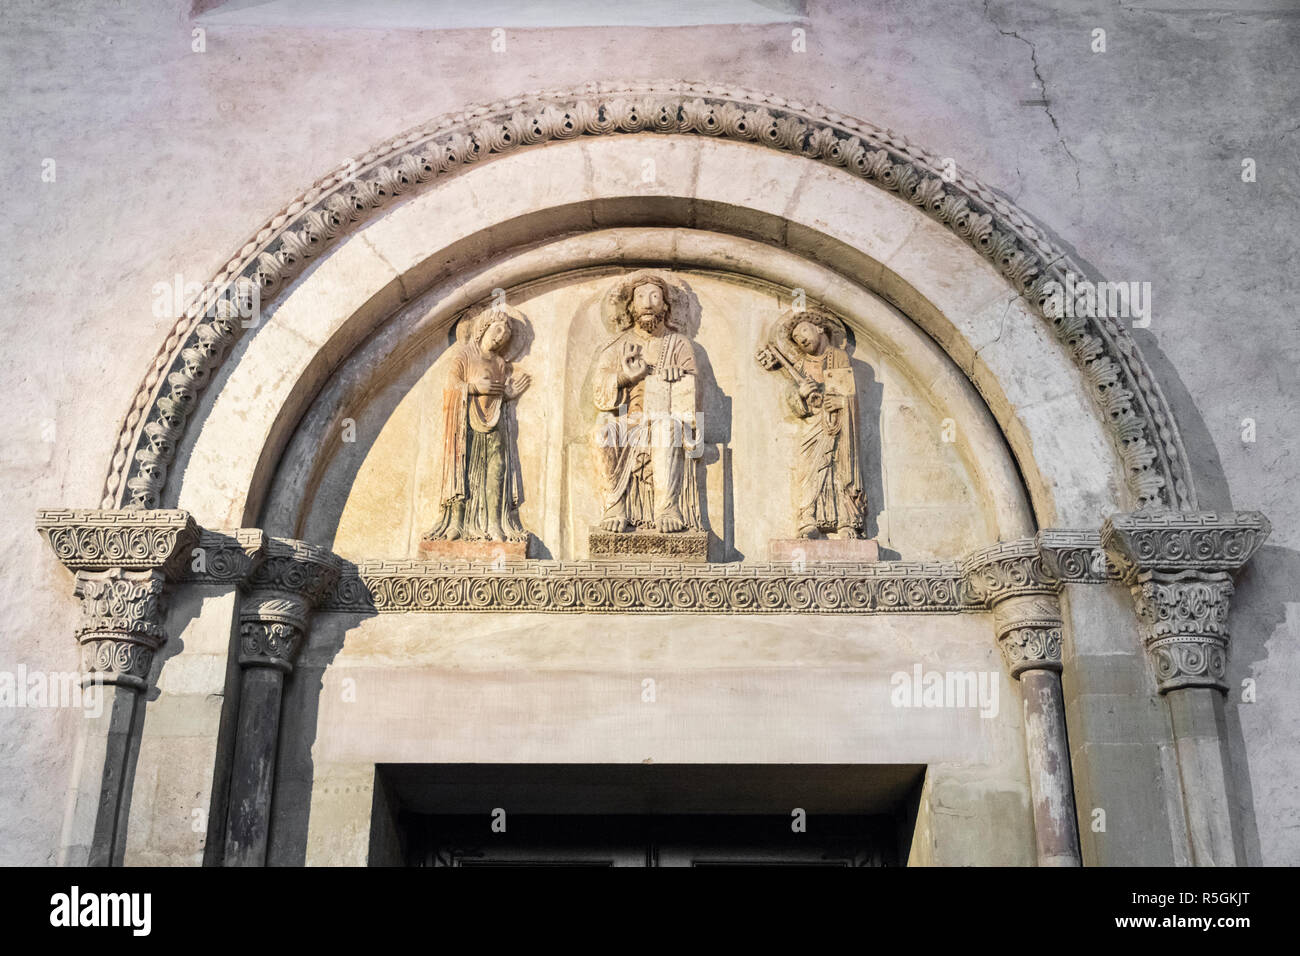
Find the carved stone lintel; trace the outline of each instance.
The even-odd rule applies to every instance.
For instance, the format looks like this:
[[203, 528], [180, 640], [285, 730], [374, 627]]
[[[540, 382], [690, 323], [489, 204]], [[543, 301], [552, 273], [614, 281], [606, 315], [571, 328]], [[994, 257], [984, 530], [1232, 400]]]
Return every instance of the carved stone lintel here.
[[145, 689], [154, 654], [166, 641], [164, 626], [166, 578], [159, 570], [130, 571], [115, 568], [107, 571], [78, 571], [74, 593], [81, 599], [82, 617], [76, 628], [76, 637], [81, 648], [82, 664], [87, 679], [141, 690]]
[[1225, 692], [1229, 637], [1227, 619], [1233, 587], [1231, 577], [1263, 543], [1271, 527], [1259, 512], [1221, 513], [1143, 512], [1110, 517], [1100, 533], [1104, 547], [1124, 565], [1138, 616], [1140, 634], [1161, 693], [1188, 687], [1210, 687]]
[[995, 630], [999, 647], [1012, 677], [1017, 679], [1025, 671], [1036, 669], [1058, 671], [1062, 670], [1061, 655], [1063, 623], [1057, 598], [1052, 595], [1019, 595], [1002, 601], [994, 607]]

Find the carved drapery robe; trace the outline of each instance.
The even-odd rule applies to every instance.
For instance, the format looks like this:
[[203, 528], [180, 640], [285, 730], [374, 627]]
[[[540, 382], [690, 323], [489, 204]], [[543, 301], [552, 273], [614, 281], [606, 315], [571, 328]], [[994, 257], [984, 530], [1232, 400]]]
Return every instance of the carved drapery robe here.
[[444, 449], [440, 479], [440, 518], [430, 537], [443, 538], [452, 527], [456, 505], [464, 503], [463, 538], [488, 539], [490, 527], [497, 522], [507, 538], [518, 541], [527, 535], [518, 518], [518, 508], [524, 497], [516, 443], [517, 430], [514, 403], [503, 395], [472, 394], [468, 384], [488, 375], [494, 383], [503, 384], [511, 379], [513, 364], [496, 354], [482, 351], [473, 342], [457, 347], [443, 392]]
[[[603, 479], [605, 492], [603, 506], [607, 510], [625, 501], [627, 522], [637, 528], [652, 528], [657, 518], [675, 503], [688, 529], [701, 529], [694, 461], [700, 450], [695, 411], [696, 395], [696, 369], [693, 346], [687, 337], [673, 331], [646, 339], [630, 328], [608, 343], [597, 358], [593, 380], [594, 402], [598, 410], [594, 443], [597, 473]], [[629, 386], [618, 384], [624, 350], [629, 344], [637, 347], [650, 368], [645, 377]], [[683, 370], [679, 381], [669, 384], [662, 371], [672, 365]]]
[[796, 470], [796, 490], [798, 501], [797, 523], [801, 533], [810, 527], [827, 533], [849, 528], [858, 533], [862, 531], [866, 505], [859, 451], [859, 418], [856, 388], [848, 354], [844, 349], [828, 345], [819, 356], [803, 354], [796, 362], [797, 371], [824, 386], [822, 405], [818, 408], [806, 402], [793, 384], [786, 391], [787, 402], [794, 413], [804, 421]]

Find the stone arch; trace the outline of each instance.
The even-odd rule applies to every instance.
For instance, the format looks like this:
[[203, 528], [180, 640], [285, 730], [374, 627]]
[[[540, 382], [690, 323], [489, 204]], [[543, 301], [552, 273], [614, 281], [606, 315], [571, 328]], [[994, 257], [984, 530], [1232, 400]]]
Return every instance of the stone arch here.
[[[941, 344], [990, 402], [1033, 490], [1040, 522], [1095, 522], [1101, 511], [1150, 505], [1192, 510], [1196, 500], [1176, 424], [1135, 343], [1115, 320], [1057, 316], [1044, 287], [1080, 269], [1020, 212], [969, 176], [944, 174], [936, 159], [885, 129], [775, 96], [686, 84], [649, 84], [533, 94], [439, 118], [369, 152], [313, 186], [268, 222], [230, 261], [172, 330], [133, 401], [108, 470], [103, 507], [155, 508], [184, 498], [167, 485], [176, 450], [192, 439], [189, 424], [213, 375], [237, 376], [221, 364], [243, 332], [229, 297], [254, 286], [273, 305], [271, 324], [284, 325], [307, 296], [307, 284], [293, 281], [311, 264], [313, 281], [338, 283], [368, 258], [388, 267], [388, 280], [351, 303], [342, 337], [320, 342], [307, 363], [322, 367], [341, 357], [337, 350], [407, 297], [406, 284], [427, 277], [434, 258], [426, 244], [420, 260], [387, 265], [363, 235], [410, 225], [409, 209], [441, 188], [464, 178], [463, 199], [473, 200], [473, 183], [499, 176], [508, 162], [534, 156], [549, 164], [564, 150], [570, 183], [560, 169], [513, 185], [530, 193], [476, 218], [477, 228], [440, 248], [443, 255], [490, 254], [494, 239], [520, 241], [525, 215], [547, 209], [574, 228], [597, 226], [593, 203], [634, 198], [641, 211], [622, 223], [719, 227], [831, 260], [895, 302]], [[1087, 435], [1083, 453], [1093, 455], [1097, 430], [1108, 435], [1109, 475], [1071, 467], [1059, 427], [1033, 421], [1031, 407], [1041, 402]], [[1055, 482], [1104, 488], [1095, 502], [1059, 509], [1049, 496]], [[1034, 339], [1047, 366], [994, 360], [1005, 329], [1021, 351]], [[727, 158], [746, 148], [752, 174], [739, 183]], [[302, 402], [314, 383], [309, 376], [295, 379], [287, 394]], [[594, 178], [585, 196], [572, 173], [576, 161]], [[738, 230], [720, 210], [755, 212]], [[253, 438], [284, 439], [282, 418]], [[637, 184], [649, 157], [657, 178], [642, 190]], [[262, 463], [232, 481], [251, 480], [268, 468]], [[948, 268], [960, 249], [965, 265], [954, 275]], [[1080, 392], [1089, 394], [1093, 408], [1084, 413]]]

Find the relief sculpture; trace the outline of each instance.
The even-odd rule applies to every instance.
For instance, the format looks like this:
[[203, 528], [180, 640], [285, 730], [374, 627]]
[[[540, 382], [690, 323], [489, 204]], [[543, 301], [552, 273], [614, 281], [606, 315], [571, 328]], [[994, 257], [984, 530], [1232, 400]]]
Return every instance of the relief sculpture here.
[[[515, 403], [531, 384], [529, 374], [515, 370], [511, 357], [528, 328], [525, 316], [508, 306], [495, 306], [460, 324], [444, 388], [442, 408], [443, 446], [438, 495], [440, 514], [436, 526], [421, 541], [422, 554], [478, 556], [472, 548], [448, 546], [450, 542], [496, 542], [501, 552], [513, 557], [525, 557], [530, 534], [522, 525], [517, 511], [524, 498], [518, 451]], [[500, 548], [504, 542], [515, 547]]]
[[593, 556], [633, 553], [666, 554], [702, 560], [708, 539], [701, 520], [696, 462], [701, 449], [697, 421], [697, 375], [694, 346], [675, 320], [672, 303], [674, 288], [662, 275], [642, 272], [623, 279], [607, 293], [607, 313], [617, 334], [597, 353], [592, 376], [593, 398], [597, 413], [593, 445], [596, 474], [602, 495], [602, 516], [590, 539]]
[[[847, 347], [847, 332], [842, 321], [825, 309], [813, 308], [787, 312], [774, 326], [755, 358], [767, 370], [779, 370], [785, 378], [785, 405], [801, 425], [794, 464], [795, 534], [798, 539], [821, 539], [833, 534], [842, 542], [863, 537], [867, 504], [861, 462], [859, 410], [856, 383]], [[844, 558], [860, 549], [843, 547]]]

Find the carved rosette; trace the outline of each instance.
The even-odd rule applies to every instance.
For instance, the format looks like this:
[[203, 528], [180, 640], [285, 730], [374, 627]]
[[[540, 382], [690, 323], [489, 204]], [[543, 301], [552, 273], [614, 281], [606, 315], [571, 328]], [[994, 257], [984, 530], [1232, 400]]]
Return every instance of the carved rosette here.
[[341, 561], [326, 549], [291, 540], [267, 539], [260, 553], [260, 559], [253, 567], [247, 583], [247, 592], [241, 604], [239, 661], [242, 667], [271, 667], [289, 674], [302, 643], [313, 607], [336, 583], [341, 567]]
[[81, 599], [82, 615], [75, 632], [81, 648], [82, 666], [88, 680], [143, 689], [146, 685], [154, 654], [166, 641], [164, 626], [166, 578], [160, 571], [133, 571], [113, 569], [99, 572], [78, 571], [74, 593]]
[[998, 643], [1011, 676], [1016, 679], [1025, 671], [1035, 669], [1062, 671], [1061, 656], [1063, 623], [1057, 598], [1053, 595], [1021, 595], [1004, 600], [994, 607], [995, 630]]
[[1211, 687], [1225, 692], [1229, 637], [1227, 620], [1233, 587], [1232, 576], [1265, 540], [1271, 527], [1259, 512], [1223, 513], [1141, 512], [1110, 517], [1102, 528], [1102, 545], [1127, 567], [1127, 580], [1134, 598], [1140, 634], [1161, 693], [1188, 687]]

